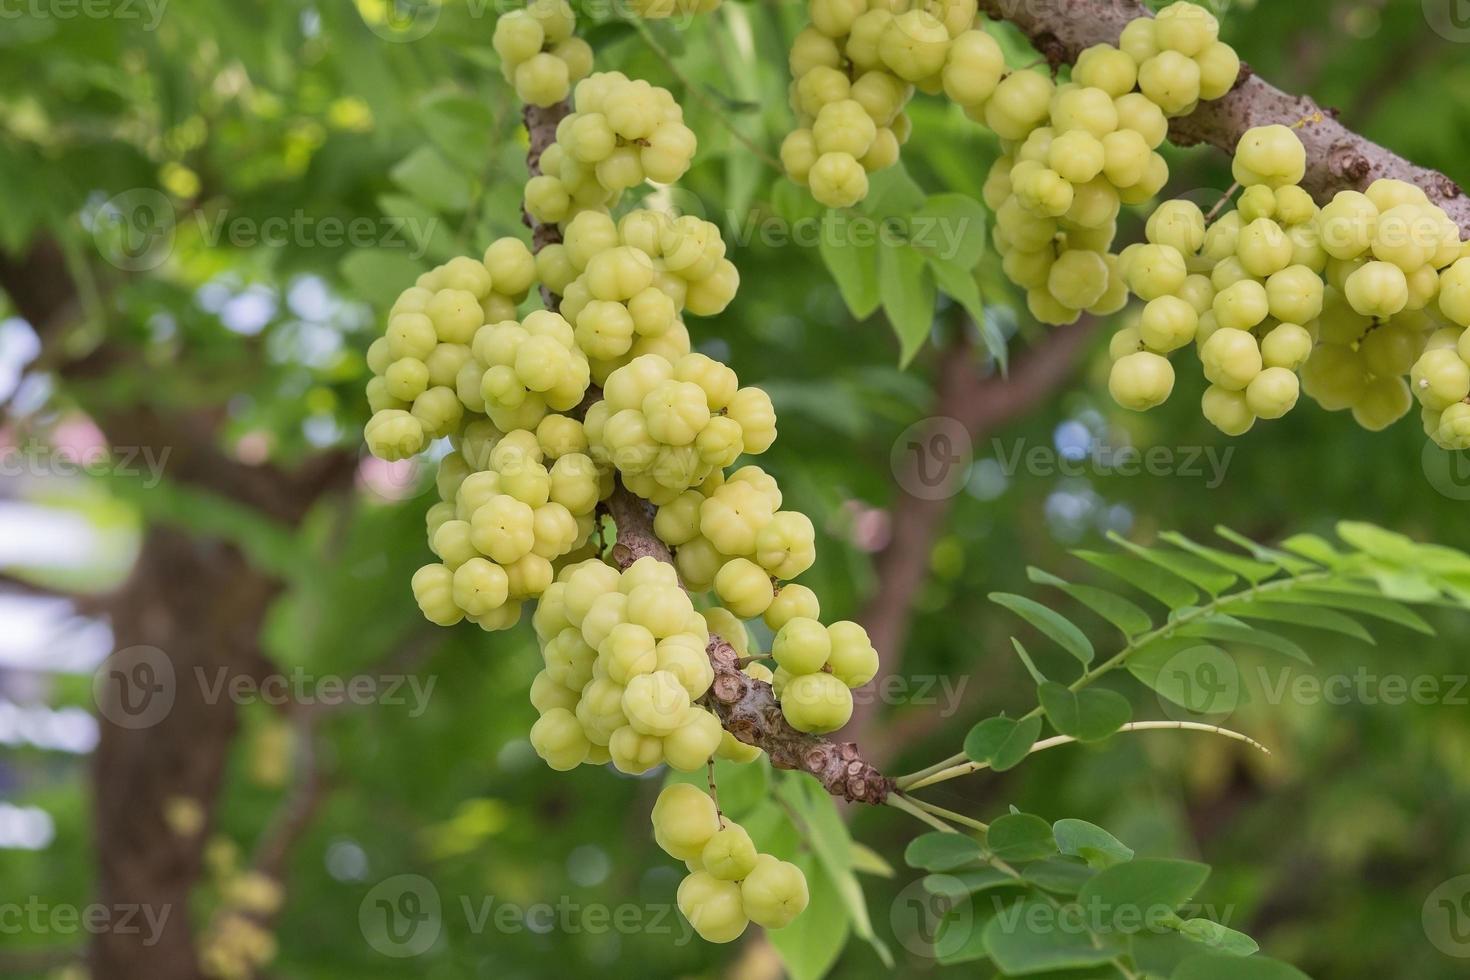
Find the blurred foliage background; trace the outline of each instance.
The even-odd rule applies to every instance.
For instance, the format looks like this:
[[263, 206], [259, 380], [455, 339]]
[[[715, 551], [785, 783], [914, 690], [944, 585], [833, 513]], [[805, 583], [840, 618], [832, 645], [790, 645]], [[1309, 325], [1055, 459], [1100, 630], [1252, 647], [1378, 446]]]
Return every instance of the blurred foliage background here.
[[[545, 926], [516, 913], [540, 903], [649, 909], [671, 903], [677, 870], [651, 843], [646, 816], [659, 782], [599, 769], [553, 774], [530, 751], [527, 687], [539, 664], [528, 623], [507, 636], [421, 624], [406, 582], [421, 561], [430, 472], [360, 459], [365, 350], [386, 304], [420, 269], [517, 232], [526, 136], [490, 45], [495, 3], [446, 0], [428, 22], [395, 20], [383, 0], [318, 5], [300, 0], [110, 2], [86, 7], [41, 0], [0, 20], [0, 397], [5, 398], [0, 494], [0, 901], [82, 907], [93, 901], [105, 830], [92, 813], [93, 670], [115, 647], [116, 593], [158, 527], [243, 554], [242, 571], [273, 583], [259, 620], [204, 625], [199, 637], [254, 645], [287, 676], [415, 676], [424, 691], [314, 714], [308, 760], [302, 726], [268, 703], [245, 703], [223, 754], [218, 802], [201, 833], [251, 854], [309, 761], [323, 782], [319, 803], [290, 854], [274, 977], [398, 977], [771, 976], [780, 968], [757, 932], [726, 948], [684, 941], [672, 915], [661, 930]], [[1078, 816], [1106, 826], [1143, 854], [1198, 856], [1217, 868], [1206, 897], [1274, 954], [1318, 976], [1450, 978], [1464, 968], [1425, 940], [1420, 908], [1437, 884], [1470, 870], [1470, 689], [1427, 704], [1250, 702], [1228, 722], [1272, 746], [1269, 759], [1234, 743], [1161, 733], [1048, 753], [1014, 773], [946, 783], [934, 799], [985, 819], [1012, 805], [1047, 817]], [[975, 446], [970, 476], [929, 550], [900, 673], [939, 704], [895, 698], [863, 732], [899, 773], [950, 755], [974, 720], [1032, 703], [990, 591], [1027, 592], [1026, 565], [1079, 572], [1067, 549], [1095, 546], [1110, 529], [1144, 541], [1166, 528], [1204, 539], [1218, 522], [1266, 539], [1356, 518], [1457, 547], [1470, 547], [1465, 498], [1411, 419], [1377, 435], [1310, 407], [1230, 443], [1201, 420], [1189, 389], [1146, 418], [1119, 412], [1105, 395], [1105, 324], [1077, 371], [1034, 410]], [[722, 223], [744, 283], [724, 315], [692, 325], [696, 344], [774, 394], [783, 434], [763, 463], [822, 531], [821, 560], [807, 578], [832, 616], [862, 616], [901, 494], [889, 461], [900, 432], [933, 413], [936, 374], [947, 358], [977, 356], [952, 344], [953, 311], [938, 310], [935, 339], [905, 371], [882, 315], [854, 323], [814, 248], [761, 235], [792, 215], [780, 178], [730, 134], [732, 127], [772, 151], [787, 128], [785, 49], [803, 17], [796, 3], [728, 2], [714, 16], [655, 25], [656, 45], [595, 3], [580, 5], [600, 63], [673, 88], [701, 140], [679, 203]], [[1470, 125], [1470, 58], [1427, 26], [1420, 4], [1370, 0], [1223, 4], [1224, 35], [1263, 76], [1340, 109], [1347, 124], [1419, 162], [1470, 183], [1462, 136]], [[953, 108], [921, 96], [904, 162], [921, 187], [978, 195], [995, 144]], [[1446, 615], [1436, 641], [1386, 628], [1376, 648], [1349, 640], [1313, 649], [1319, 676], [1368, 672], [1453, 681], [1467, 673], [1465, 622]], [[443, 935], [419, 958], [397, 961], [374, 949], [357, 922], [372, 887], [400, 873], [426, 876], [444, 901]], [[75, 977], [83, 932], [0, 925], [0, 974]], [[921, 953], [904, 900], [913, 875], [865, 876], [869, 910], [907, 977], [946, 973]], [[985, 259], [987, 316], [1019, 352], [1045, 336]], [[917, 825], [892, 811], [850, 813], [853, 834], [894, 867]], [[289, 506], [258, 506], [222, 478], [196, 478], [215, 452], [293, 495]], [[1226, 160], [1205, 150], [1170, 150], [1171, 191], [1227, 186]], [[1096, 461], [1117, 447], [1168, 447], [1175, 462], [1162, 474], [1127, 475]], [[185, 607], [217, 599], [165, 578], [130, 593]], [[848, 978], [888, 974], [865, 944], [849, 944], [833, 970]], [[1013, 464], [1030, 447], [1084, 458], [1073, 473]], [[293, 476], [336, 460], [332, 492], [306, 494]], [[155, 471], [117, 432], [154, 434], [134, 445], [170, 452]], [[477, 920], [487, 900], [513, 909], [506, 927]], [[1164, 707], [1134, 689], [1136, 717], [1164, 717]], [[205, 876], [192, 901], [201, 927], [213, 901]], [[1123, 237], [1137, 237], [1143, 218], [1128, 214]]]

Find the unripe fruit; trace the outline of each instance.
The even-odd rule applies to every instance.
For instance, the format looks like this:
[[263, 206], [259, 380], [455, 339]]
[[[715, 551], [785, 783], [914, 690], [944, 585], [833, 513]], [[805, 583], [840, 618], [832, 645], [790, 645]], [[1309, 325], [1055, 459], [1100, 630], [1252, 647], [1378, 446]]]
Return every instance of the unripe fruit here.
[[1355, 311], [1365, 316], [1386, 319], [1400, 312], [1407, 306], [1409, 298], [1408, 280], [1402, 269], [1390, 263], [1381, 261], [1371, 261], [1361, 266], [1348, 277], [1343, 290], [1349, 303]]
[[828, 662], [831, 673], [849, 688], [858, 688], [870, 681], [877, 674], [879, 667], [879, 657], [865, 629], [857, 623], [849, 621], [840, 621], [830, 625], [827, 630], [831, 643], [831, 651]]
[[1423, 405], [1431, 409], [1442, 410], [1470, 396], [1470, 368], [1459, 356], [1457, 350], [1451, 349], [1428, 350], [1421, 356], [1412, 369], [1410, 379], [1413, 393]]
[[811, 733], [828, 733], [841, 728], [851, 717], [853, 706], [851, 691], [843, 682], [831, 674], [819, 672], [794, 676], [785, 684], [780, 696], [783, 713], [790, 724], [799, 731]]
[[1369, 382], [1360, 398], [1352, 407], [1353, 417], [1358, 424], [1369, 431], [1381, 431], [1408, 413], [1414, 401], [1408, 386], [1400, 376], [1375, 378]]
[[1175, 51], [1165, 50], [1139, 65], [1138, 83], [1140, 91], [1170, 116], [1188, 112], [1201, 96], [1201, 74], [1199, 65], [1191, 58]]
[[754, 867], [740, 885], [744, 910], [751, 920], [768, 929], [780, 929], [791, 923], [808, 906], [809, 894], [805, 877], [798, 867], [788, 862], [780, 861], [771, 855], [759, 855]]
[[756, 867], [758, 856], [756, 848], [748, 833], [740, 825], [730, 824], [714, 835], [701, 853], [701, 862], [705, 870], [715, 878], [728, 881], [738, 881], [747, 877]]
[[794, 675], [818, 672], [825, 665], [832, 650], [831, 640], [825, 627], [814, 619], [796, 618], [787, 622], [777, 634], [772, 643], [771, 651], [776, 663]]
[[632, 677], [627, 683], [622, 700], [622, 708], [632, 727], [640, 733], [661, 738], [671, 734], [685, 723], [691, 710], [688, 696], [675, 674], [663, 670]]
[[1282, 417], [1294, 407], [1299, 396], [1300, 388], [1298, 378], [1294, 372], [1283, 367], [1273, 367], [1262, 370], [1246, 387], [1246, 405], [1254, 414], [1262, 418], [1273, 419]]
[[687, 876], [678, 888], [677, 903], [681, 912], [701, 937], [710, 942], [721, 943], [733, 941], [743, 933], [749, 921], [743, 910], [740, 886], [731, 881], [722, 881], [703, 871], [697, 871]]
[[966, 30], [955, 38], [949, 48], [942, 75], [945, 93], [954, 101], [963, 106], [978, 105], [991, 96], [1002, 78], [1005, 68], [1004, 56], [998, 43], [985, 30]]
[[829, 207], [838, 208], [850, 207], [865, 198], [868, 192], [868, 180], [866, 171], [853, 155], [843, 152], [828, 152], [820, 155], [810, 168], [808, 182], [814, 198], [819, 202]]
[[820, 606], [818, 598], [811, 589], [802, 585], [789, 583], [782, 585], [764, 614], [764, 621], [769, 628], [778, 632], [794, 618], [804, 617], [816, 620], [820, 615]]
[[684, 772], [692, 772], [705, 766], [720, 746], [724, 732], [717, 717], [708, 711], [696, 708], [690, 711], [686, 722], [663, 740], [663, 751], [665, 759], [671, 768]]
[[1232, 168], [1235, 179], [1246, 187], [1263, 184], [1274, 188], [1299, 183], [1305, 173], [1305, 150], [1300, 140], [1293, 131], [1284, 125], [1273, 124], [1249, 129], [1238, 142]]
[[1145, 411], [1163, 403], [1172, 392], [1175, 376], [1173, 368], [1167, 359], [1156, 353], [1140, 351], [1120, 358], [1113, 364], [1109, 379], [1109, 392], [1120, 406], [1136, 411]]
[[1201, 347], [1200, 356], [1205, 375], [1214, 385], [1231, 390], [1242, 390], [1262, 371], [1262, 361], [1258, 344], [1252, 335], [1242, 330], [1223, 327], [1213, 334]]
[[508, 580], [504, 569], [482, 558], [472, 557], [454, 571], [453, 590], [455, 603], [469, 615], [475, 616], [485, 615], [504, 605], [508, 597]]
[[1245, 392], [1225, 389], [1212, 384], [1204, 393], [1201, 406], [1204, 417], [1226, 435], [1235, 436], [1242, 435], [1253, 426], [1256, 418], [1247, 403]]
[[1140, 317], [1138, 330], [1140, 339], [1151, 350], [1165, 354], [1187, 344], [1194, 339], [1198, 324], [1198, 313], [1190, 303], [1176, 296], [1165, 295], [1147, 303]]
[[741, 618], [751, 618], [762, 615], [773, 601], [774, 593], [769, 575], [759, 566], [745, 558], [735, 558], [723, 566], [715, 576], [714, 587], [724, 605]]
[[530, 740], [537, 753], [551, 768], [561, 771], [569, 770], [583, 763], [589, 753], [590, 745], [583, 732], [582, 727], [573, 714], [564, 708], [553, 708], [541, 716], [531, 729]]
[[453, 602], [453, 571], [441, 564], [430, 564], [422, 567], [416, 571], [412, 579], [412, 591], [421, 610], [429, 621], [441, 626], [451, 626], [463, 619], [463, 611]]
[[1312, 352], [1313, 342], [1310, 332], [1295, 323], [1282, 323], [1270, 331], [1261, 341], [1261, 349], [1263, 364], [1266, 368], [1280, 367], [1295, 371], [1303, 364]]

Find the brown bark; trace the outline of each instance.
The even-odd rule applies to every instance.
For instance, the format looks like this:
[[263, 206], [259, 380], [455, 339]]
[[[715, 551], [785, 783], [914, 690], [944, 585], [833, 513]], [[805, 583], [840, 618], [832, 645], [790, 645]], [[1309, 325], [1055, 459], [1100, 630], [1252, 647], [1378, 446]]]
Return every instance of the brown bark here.
[[[827, 737], [799, 732], [786, 721], [770, 684], [747, 675], [741, 670], [739, 653], [723, 638], [712, 632], [707, 650], [716, 677], [701, 702], [718, 716], [723, 727], [742, 742], [765, 750], [774, 768], [812, 773], [831, 794], [855, 802], [881, 804], [892, 789], [894, 783], [868, 762], [854, 742], [837, 743]], [[671, 552], [652, 530], [652, 506], [619, 485], [605, 505], [619, 532], [610, 557], [623, 570], [645, 556], [665, 562], [673, 561]]]
[[[167, 918], [155, 944], [145, 929], [100, 929], [88, 951], [92, 976], [120, 980], [193, 980], [199, 976], [187, 898], [201, 870], [202, 853], [238, 720], [236, 706], [218, 687], [220, 676], [261, 678], [272, 669], [257, 645], [263, 618], [281, 583], [250, 565], [237, 547], [158, 523], [145, 530], [141, 553], [126, 585], [114, 595], [88, 601], [88, 611], [106, 615], [114, 632], [115, 650], [154, 647], [150, 675], [131, 673], [137, 663], [126, 659], [106, 665], [98, 681], [100, 737], [92, 766], [99, 901], [116, 917], [141, 908]], [[340, 451], [313, 456], [295, 471], [245, 464], [224, 451], [217, 441], [221, 410], [207, 405], [186, 412], [142, 403], [99, 409], [94, 418], [111, 446], [152, 450], [170, 481], [219, 495], [288, 525], [298, 523], [317, 500], [349, 487], [356, 456]], [[0, 284], [18, 310], [40, 333], [44, 347], [60, 354], [75, 311], [75, 289], [55, 244], [42, 240], [21, 256], [0, 257]], [[46, 359], [85, 404], [89, 380], [107, 372], [132, 369], [130, 352], [106, 342], [80, 357]], [[191, 801], [205, 815], [202, 829], [182, 834], [165, 819], [174, 801]], [[132, 683], [146, 678], [154, 685], [152, 700]], [[154, 705], [166, 704], [173, 701], [157, 719]]]
[[[188, 896], [201, 872], [202, 849], [212, 827], [214, 806], [224, 774], [224, 763], [237, 727], [237, 706], [214, 688], [221, 670], [229, 677], [262, 674], [269, 669], [256, 648], [259, 624], [278, 586], [251, 569], [237, 549], [166, 528], [151, 527], [130, 580], [109, 608], [118, 650], [142, 646], [159, 649], [172, 669], [154, 677], [159, 685], [152, 697], [174, 699], [161, 718], [153, 719], [158, 709], [130, 680], [124, 664], [122, 679], [98, 682], [102, 703], [101, 736], [93, 761], [94, 829], [98, 859], [98, 900], [117, 917], [139, 906], [168, 919], [154, 945], [145, 931], [103, 929], [96, 934], [90, 953], [91, 975], [119, 980], [190, 980], [199, 976]], [[190, 801], [202, 809], [205, 823], [197, 833], [182, 833], [167, 821], [168, 807], [175, 801]], [[123, 703], [141, 710], [132, 719]]]

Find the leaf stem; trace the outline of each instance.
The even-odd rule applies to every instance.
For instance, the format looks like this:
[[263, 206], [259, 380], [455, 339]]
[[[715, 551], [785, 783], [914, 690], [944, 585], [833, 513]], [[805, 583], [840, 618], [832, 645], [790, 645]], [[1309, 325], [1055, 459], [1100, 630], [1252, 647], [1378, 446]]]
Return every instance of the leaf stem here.
[[907, 813], [941, 832], [958, 833], [955, 828], [927, 811], [912, 800], [899, 793], [890, 793], [883, 804]]
[[[1184, 721], [1146, 721], [1125, 724], [1118, 729], [1118, 733], [1164, 730], [1200, 731], [1219, 735], [1248, 744], [1266, 754], [1271, 753], [1265, 746], [1243, 734], [1217, 726]], [[909, 791], [919, 789], [991, 767], [989, 763], [972, 761], [950, 767], [906, 785], [902, 788]], [[1026, 755], [1079, 741], [1074, 736], [1060, 735], [1036, 742]]]
[[911, 796], [906, 796], [909, 801], [932, 815], [946, 819], [981, 832], [988, 832], [990, 826], [983, 822], [960, 813], [946, 809], [930, 802]]
[[[1273, 592], [1282, 591], [1309, 583], [1332, 579], [1335, 573], [1328, 571], [1307, 573], [1253, 586], [1214, 599], [1133, 639], [1111, 658], [1096, 667], [1092, 667], [1070, 685], [1069, 689], [1075, 692], [1087, 686], [1100, 677], [1123, 665], [1129, 657], [1150, 643], [1168, 636], [1180, 628], [1198, 619], [1209, 616], [1238, 601], [1249, 601]], [[969, 758], [962, 752], [900, 778], [895, 783], [900, 790], [916, 788], [930, 776], [965, 764]], [[1026, 721], [1042, 714], [1039, 704], [1017, 720]]]

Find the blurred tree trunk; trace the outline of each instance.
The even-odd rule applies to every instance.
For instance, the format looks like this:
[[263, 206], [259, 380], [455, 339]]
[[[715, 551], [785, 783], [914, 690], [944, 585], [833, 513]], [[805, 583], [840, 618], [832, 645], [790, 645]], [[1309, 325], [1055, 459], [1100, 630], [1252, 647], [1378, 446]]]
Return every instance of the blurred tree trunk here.
[[[155, 525], [148, 530], [142, 552], [129, 582], [108, 605], [118, 651], [147, 646], [163, 652], [172, 668], [151, 691], [139, 691], [129, 678], [127, 658], [117, 662], [118, 678], [99, 685], [99, 691], [128, 702], [138, 721], [104, 702], [100, 741], [94, 759], [94, 826], [99, 875], [99, 898], [119, 927], [130, 914], [135, 922], [164, 920], [157, 937], [148, 930], [106, 929], [97, 933], [90, 956], [92, 977], [125, 980], [191, 980], [199, 975], [189, 903], [191, 890], [200, 876], [204, 846], [212, 826], [214, 806], [237, 725], [238, 707], [218, 683], [225, 678], [268, 670], [256, 647], [262, 619], [279, 586], [250, 567], [235, 548]], [[148, 698], [173, 699], [162, 715]]]
[[[93, 764], [95, 849], [98, 863], [98, 899], [113, 919], [95, 933], [89, 958], [95, 980], [193, 980], [201, 976], [188, 900], [203, 868], [205, 850], [238, 721], [238, 706], [229, 698], [229, 681], [245, 675], [259, 681], [274, 669], [258, 646], [263, 620], [282, 583], [254, 567], [235, 546], [156, 522], [147, 526], [139, 558], [124, 588], [85, 609], [109, 619], [116, 652], [97, 681], [100, 737]], [[224, 413], [216, 404], [186, 412], [136, 403], [93, 413], [110, 446], [154, 450], [154, 458], [167, 459], [167, 480], [219, 495], [289, 527], [296, 524], [324, 497], [350, 488], [357, 457], [343, 450], [321, 453], [289, 472], [271, 464], [249, 465], [222, 450], [217, 436]], [[59, 247], [43, 240], [22, 256], [0, 256], [0, 286], [42, 339], [42, 364], [85, 397], [87, 383], [110, 372], [145, 371], [130, 351], [105, 343], [69, 361], [60, 349], [79, 304]], [[162, 922], [156, 936], [148, 924]]]

